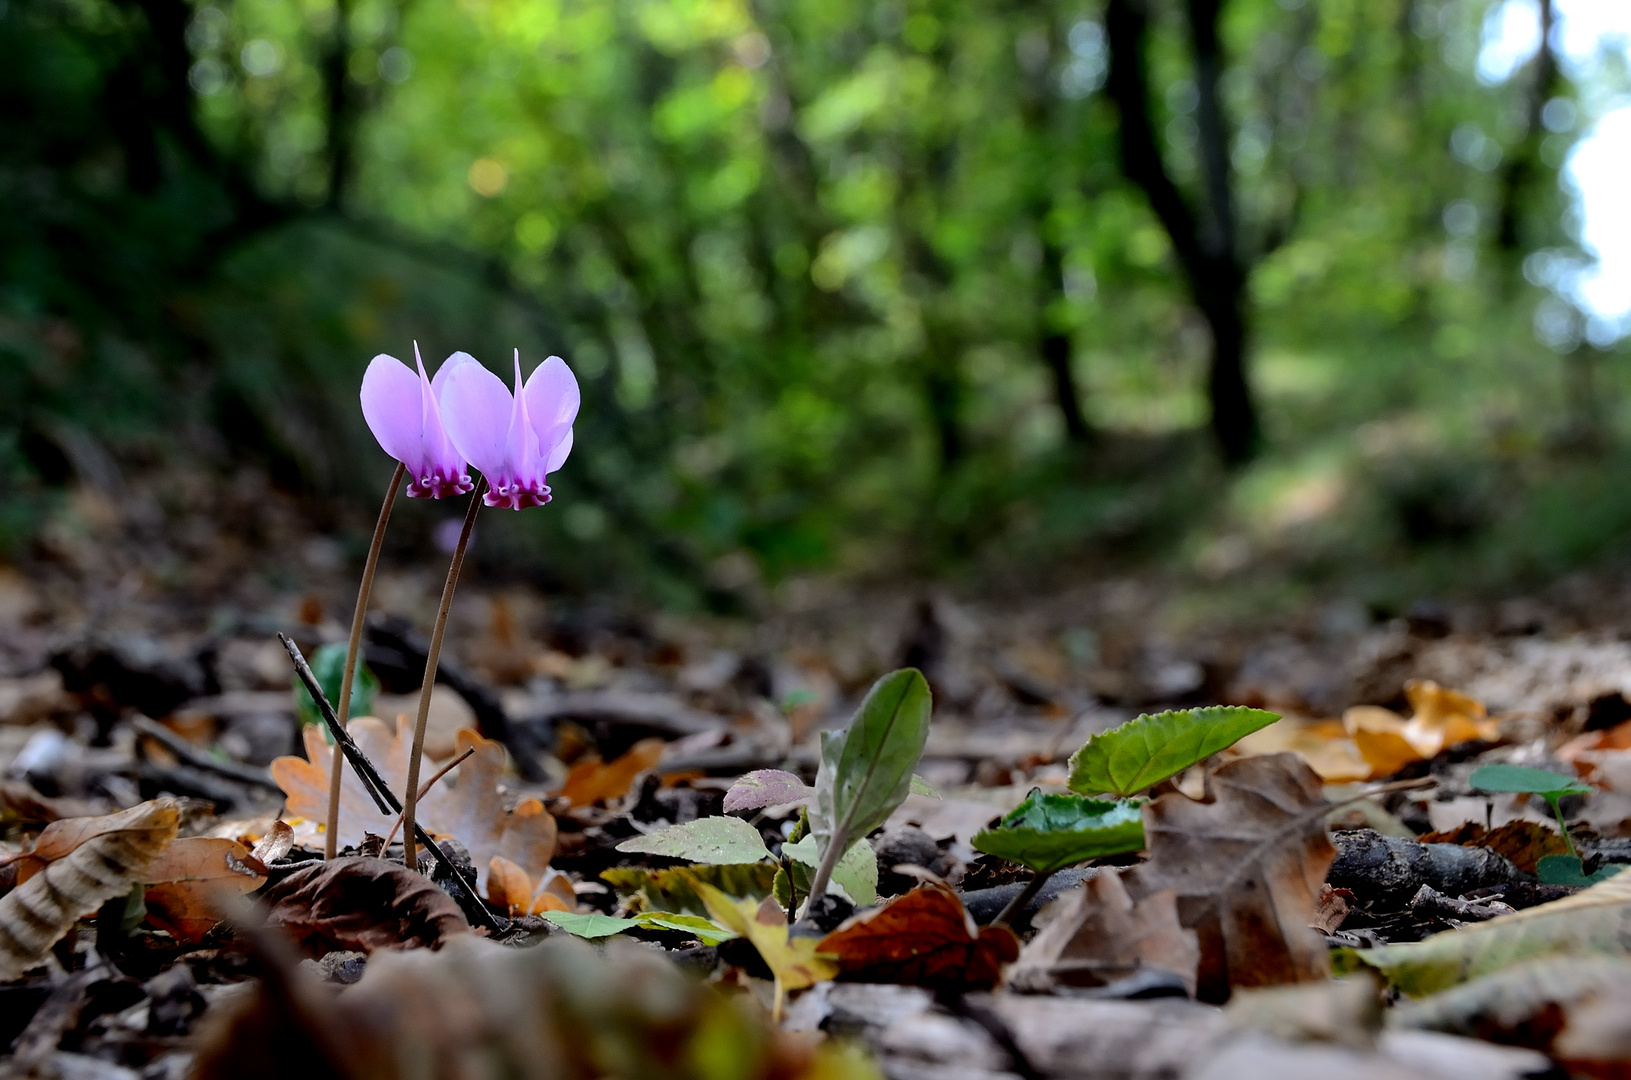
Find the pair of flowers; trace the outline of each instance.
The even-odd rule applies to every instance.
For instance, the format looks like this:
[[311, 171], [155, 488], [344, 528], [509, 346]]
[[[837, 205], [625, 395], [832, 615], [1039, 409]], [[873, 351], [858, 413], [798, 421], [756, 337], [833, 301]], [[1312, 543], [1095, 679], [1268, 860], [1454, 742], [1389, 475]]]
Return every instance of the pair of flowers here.
[[477, 468], [487, 480], [486, 506], [516, 509], [543, 505], [551, 499], [545, 477], [563, 465], [573, 445], [572, 426], [581, 402], [577, 380], [562, 359], [551, 355], [523, 384], [518, 349], [515, 358], [515, 393], [466, 352], [452, 353], [431, 380], [414, 345], [418, 374], [390, 355], [377, 355], [366, 370], [361, 389], [361, 405], [368, 425], [384, 450], [404, 465], [411, 481], [406, 493], [411, 497], [439, 498], [467, 493], [474, 488], [467, 466]]

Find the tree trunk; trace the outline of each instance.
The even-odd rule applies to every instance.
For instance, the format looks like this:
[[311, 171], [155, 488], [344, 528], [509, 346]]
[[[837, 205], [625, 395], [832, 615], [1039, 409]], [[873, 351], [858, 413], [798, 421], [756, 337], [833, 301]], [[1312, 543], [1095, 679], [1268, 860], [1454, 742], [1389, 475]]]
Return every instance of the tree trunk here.
[[1523, 205], [1541, 168], [1539, 153], [1544, 134], [1542, 116], [1545, 105], [1554, 93], [1558, 79], [1558, 67], [1550, 42], [1554, 19], [1553, 0], [1539, 0], [1541, 43], [1532, 64], [1533, 69], [1525, 111], [1525, 130], [1522, 138], [1514, 148], [1500, 176], [1495, 242], [1499, 249], [1510, 254], [1520, 252], [1522, 245], [1521, 229]]
[[[1050, 373], [1055, 397], [1068, 439], [1076, 445], [1091, 442], [1092, 433], [1080, 403], [1080, 394], [1073, 368], [1073, 340], [1068, 330], [1051, 325], [1044, 308], [1040, 346], [1041, 356]], [[1055, 244], [1044, 244], [1044, 265], [1048, 285], [1053, 294], [1062, 296], [1064, 289], [1063, 254]]]

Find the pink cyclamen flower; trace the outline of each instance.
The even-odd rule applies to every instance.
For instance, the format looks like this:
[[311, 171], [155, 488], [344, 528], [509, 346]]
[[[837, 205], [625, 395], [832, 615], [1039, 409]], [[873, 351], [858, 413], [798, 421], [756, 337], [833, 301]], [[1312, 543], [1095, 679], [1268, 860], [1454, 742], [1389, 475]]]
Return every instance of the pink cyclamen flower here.
[[428, 379], [415, 342], [417, 374], [395, 358], [381, 353], [372, 360], [364, 376], [360, 397], [365, 420], [383, 449], [406, 467], [410, 480], [407, 496], [437, 498], [467, 493], [475, 487], [464, 461], [445, 430], [438, 401], [451, 373], [463, 366], [480, 366], [468, 353], [456, 352], [441, 366], [434, 380]]
[[458, 452], [486, 477], [489, 489], [484, 498], [487, 506], [517, 509], [542, 505], [551, 500], [546, 475], [560, 468], [573, 447], [572, 425], [580, 405], [580, 392], [575, 378], [562, 358], [551, 356], [538, 366], [523, 386], [518, 349], [515, 355], [515, 393], [481, 364], [463, 364], [450, 373], [439, 397], [447, 432]]

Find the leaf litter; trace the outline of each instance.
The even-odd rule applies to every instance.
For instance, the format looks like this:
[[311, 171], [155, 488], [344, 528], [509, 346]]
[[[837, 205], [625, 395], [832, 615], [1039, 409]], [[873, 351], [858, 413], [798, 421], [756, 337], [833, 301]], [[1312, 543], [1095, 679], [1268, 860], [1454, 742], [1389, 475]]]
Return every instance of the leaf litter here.
[[[179, 1052], [208, 1076], [240, 1074], [253, 1051], [269, 1076], [316, 1069], [338, 1075], [403, 1076], [406, 1032], [420, 1066], [490, 1052], [530, 1076], [540, 1053], [573, 1063], [547, 1075], [589, 1075], [676, 1036], [698, 1048], [736, 1033], [753, 1061], [728, 1075], [857, 1075], [905, 1055], [1065, 1077], [1083, 1059], [1125, 1076], [1155, 1076], [1252, 1055], [1269, 1062], [1319, 1044], [1352, 1056], [1364, 1075], [1402, 1075], [1390, 1040], [1434, 1036], [1463, 1056], [1488, 1049], [1489, 1076], [1527, 1062], [1474, 1039], [1523, 1044], [1596, 1076], [1624, 1066], [1626, 1032], [1605, 1004], [1624, 987], [1623, 888], [1614, 878], [1586, 890], [1533, 880], [1545, 860], [1573, 851], [1583, 880], [1631, 857], [1581, 824], [1631, 740], [1603, 734], [1547, 757], [1510, 742], [1476, 699], [1423, 680], [1405, 688], [1411, 714], [1355, 709], [1334, 720], [1239, 707], [1167, 710], [1085, 738], [1067, 766], [1049, 753], [980, 787], [946, 780], [928, 682], [904, 670], [885, 677], [814, 753], [774, 743], [755, 769], [713, 749], [754, 728], [722, 715], [716, 734], [680, 726], [651, 737], [652, 713], [611, 728], [561, 726], [556, 748], [585, 747], [541, 784], [518, 779], [516, 744], [466, 728], [449, 740], [466, 758], [420, 800], [419, 819], [482, 894], [464, 895], [455, 879], [405, 870], [387, 814], [347, 768], [336, 861], [317, 860], [332, 750], [318, 728], [304, 729], [304, 754], [270, 764], [287, 799], [258, 818], [220, 819], [186, 798], [90, 816], [8, 781], [21, 843], [0, 859], [0, 911], [19, 911], [74, 877], [41, 934], [8, 946], [18, 987], [45, 986], [53, 967], [99, 971], [75, 995], [131, 994], [150, 1015], [168, 1000], [156, 976], [184, 970], [205, 1022], [179, 1050], [137, 1030], [146, 1020], [75, 1019], [37, 1007], [26, 1048], [40, 1062], [84, 1049], [137, 1066]], [[1423, 829], [1421, 807], [1481, 798], [1471, 766], [1557, 770], [1566, 787], [1523, 789], [1565, 800], [1551, 813]], [[1386, 837], [1354, 828], [1330, 779], [1382, 779], [1426, 765], [1440, 786], [1426, 798], [1384, 785], [1361, 821], [1386, 826]], [[406, 780], [407, 728], [361, 716], [351, 735], [394, 791]], [[1394, 1006], [1348, 979], [1330, 982], [1335, 971], [1373, 971], [1410, 995]], [[1466, 852], [1507, 869], [1458, 886], [1447, 850]], [[969, 819], [949, 830], [901, 825], [905, 806]], [[134, 844], [129, 823], [170, 808], [175, 821]], [[1080, 866], [1054, 900], [1039, 911], [1047, 875]], [[665, 988], [632, 1006], [593, 987]], [[717, 1076], [699, 1048], [679, 1075]], [[1224, 1024], [1189, 1000], [1234, 1002]], [[1337, 852], [1380, 852], [1380, 860], [1343, 864]], [[596, 692], [574, 669], [572, 694]], [[585, 1048], [574, 1034], [612, 1031]], [[494, 929], [471, 929], [473, 909]]]

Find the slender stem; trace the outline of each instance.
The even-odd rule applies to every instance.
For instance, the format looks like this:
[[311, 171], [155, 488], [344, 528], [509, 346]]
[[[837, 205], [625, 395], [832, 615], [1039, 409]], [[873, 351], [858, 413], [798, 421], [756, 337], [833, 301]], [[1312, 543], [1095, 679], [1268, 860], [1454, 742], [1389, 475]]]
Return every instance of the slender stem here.
[[[808, 916], [816, 899], [825, 895], [833, 872], [838, 862], [847, 849], [848, 836], [841, 833], [835, 833], [831, 838], [828, 848], [814, 874], [801, 916]], [[791, 885], [791, 875], [789, 879]]]
[[1036, 873], [1026, 886], [994, 919], [992, 925], [1009, 926], [1010, 920], [1021, 914], [1032, 899], [1039, 893], [1043, 886], [1053, 875], [1056, 871], [1049, 871], [1044, 873]]
[[437, 670], [440, 651], [452, 600], [473, 525], [482, 502], [484, 481], [473, 493], [450, 565], [443, 593], [429, 644], [414, 733], [409, 759], [403, 818], [404, 824], [404, 865], [411, 870], [416, 870], [415, 831], [419, 776], [431, 696]]
[[[405, 466], [399, 462], [393, 474], [377, 521], [364, 567], [355, 608], [339, 697], [337, 716], [342, 727], [348, 722], [355, 671], [365, 619], [387, 525], [406, 472]], [[337, 856], [341, 788], [344, 768], [344, 757], [337, 744], [332, 758], [324, 856], [327, 861]]]
[[1551, 806], [1570, 855], [1579, 858], [1578, 852], [1572, 840], [1568, 826], [1561, 811], [1560, 798], [1547, 796], [1547, 800]]
[[[436, 783], [464, 761], [473, 755], [475, 747], [469, 747], [463, 754], [444, 765], [421, 786], [416, 799], [423, 799]], [[390, 831], [386, 836], [382, 845], [382, 850], [388, 848], [403, 823], [403, 816], [399, 814]]]

